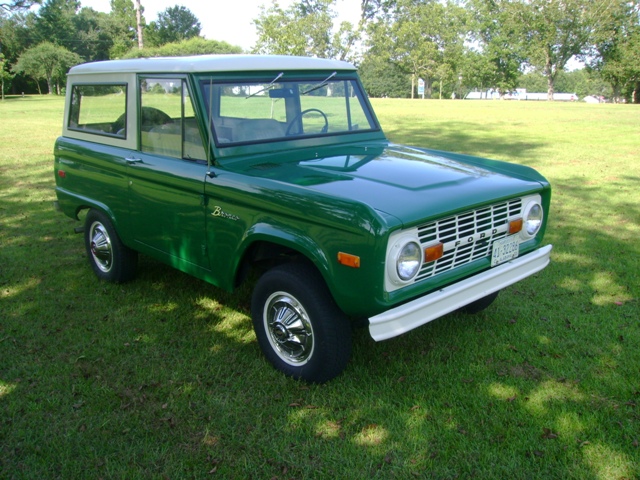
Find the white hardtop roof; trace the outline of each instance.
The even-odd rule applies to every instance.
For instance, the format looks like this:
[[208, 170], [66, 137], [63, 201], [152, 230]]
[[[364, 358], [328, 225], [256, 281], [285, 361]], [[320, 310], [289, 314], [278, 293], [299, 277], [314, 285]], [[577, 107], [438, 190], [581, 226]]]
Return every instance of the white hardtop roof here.
[[357, 70], [352, 64], [343, 61], [305, 57], [287, 56], [243, 55], [201, 55], [197, 56], [173, 57], [161, 57], [104, 61], [81, 64], [70, 69], [69, 74], [141, 73], [185, 73], [208, 72], [273, 71], [300, 70]]

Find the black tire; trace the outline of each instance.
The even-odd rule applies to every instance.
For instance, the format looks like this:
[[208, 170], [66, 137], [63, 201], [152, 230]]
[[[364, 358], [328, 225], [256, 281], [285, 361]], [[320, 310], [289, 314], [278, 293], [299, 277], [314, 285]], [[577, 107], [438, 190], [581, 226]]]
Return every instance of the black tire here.
[[95, 274], [102, 280], [119, 283], [130, 280], [135, 277], [138, 257], [137, 252], [125, 246], [121, 241], [115, 230], [109, 217], [100, 211], [92, 209], [88, 212], [85, 221], [84, 238], [88, 259]]
[[348, 319], [335, 303], [323, 279], [317, 270], [311, 265], [295, 263], [280, 265], [266, 272], [258, 281], [253, 292], [251, 309], [254, 329], [260, 346], [264, 354], [276, 369], [291, 377], [313, 383], [322, 383], [332, 379], [343, 371], [351, 357], [351, 326]]
[[459, 309], [461, 311], [468, 314], [475, 314], [480, 312], [484, 310], [490, 306], [495, 300], [500, 292], [500, 290], [495, 292], [477, 300]]

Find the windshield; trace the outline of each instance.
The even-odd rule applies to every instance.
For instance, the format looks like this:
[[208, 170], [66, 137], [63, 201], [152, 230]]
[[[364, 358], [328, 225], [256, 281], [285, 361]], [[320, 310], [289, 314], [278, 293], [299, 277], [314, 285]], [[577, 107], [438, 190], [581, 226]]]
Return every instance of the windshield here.
[[287, 73], [281, 73], [259, 82], [240, 81], [236, 82], [221, 82], [210, 79], [202, 79], [200, 84], [209, 113], [213, 134], [217, 145], [222, 147], [237, 144], [276, 141], [287, 139], [335, 135], [374, 130], [378, 129], [358, 83], [355, 79], [335, 80], [336, 72], [319, 74], [317, 78], [300, 81], [286, 79]]

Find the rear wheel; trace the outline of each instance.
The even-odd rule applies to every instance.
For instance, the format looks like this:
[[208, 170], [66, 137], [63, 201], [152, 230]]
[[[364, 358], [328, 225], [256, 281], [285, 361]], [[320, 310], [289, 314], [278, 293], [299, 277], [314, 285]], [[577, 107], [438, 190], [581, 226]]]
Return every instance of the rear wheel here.
[[88, 258], [94, 272], [100, 279], [111, 282], [124, 282], [134, 278], [137, 266], [137, 253], [124, 245], [118, 236], [108, 216], [97, 210], [93, 209], [86, 215], [85, 224], [84, 239]]
[[338, 308], [330, 294], [320, 274], [312, 266], [304, 264], [286, 264], [274, 268], [265, 273], [256, 284], [252, 300], [252, 315], [254, 328], [258, 342], [264, 354], [274, 367], [289, 376], [314, 383], [323, 383], [339, 375], [347, 365], [351, 354], [351, 326], [343, 312]]

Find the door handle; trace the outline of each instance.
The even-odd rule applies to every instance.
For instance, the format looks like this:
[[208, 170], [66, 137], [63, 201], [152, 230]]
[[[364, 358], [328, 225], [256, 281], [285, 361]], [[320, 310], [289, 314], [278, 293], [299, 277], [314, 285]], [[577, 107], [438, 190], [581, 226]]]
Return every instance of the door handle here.
[[132, 157], [129, 157], [125, 158], [125, 160], [129, 165], [133, 165], [141, 163], [143, 163], [143, 160], [140, 158]]

